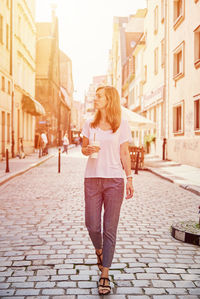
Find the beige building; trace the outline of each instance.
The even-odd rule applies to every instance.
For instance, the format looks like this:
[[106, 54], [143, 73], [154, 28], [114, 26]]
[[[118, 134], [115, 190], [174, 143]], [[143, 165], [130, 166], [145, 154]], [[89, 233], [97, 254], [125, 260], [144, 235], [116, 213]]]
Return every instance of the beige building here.
[[37, 23], [36, 26], [37, 31], [36, 42], [36, 96], [39, 102], [44, 106], [46, 112], [45, 116], [37, 117], [36, 128], [36, 132], [37, 136], [43, 131], [45, 131], [47, 135], [48, 141], [49, 146], [53, 146], [61, 144], [61, 131], [60, 114], [60, 110], [62, 103], [60, 85], [60, 62], [59, 57], [60, 53], [59, 46], [58, 23], [58, 19], [55, 15], [55, 10], [52, 13], [52, 22], [44, 23], [46, 22]]
[[110, 78], [110, 77], [106, 75], [102, 75], [100, 76], [94, 76], [93, 79], [92, 83], [90, 84], [87, 92], [85, 98], [84, 109], [85, 119], [92, 117], [92, 116], [94, 113], [94, 101], [96, 90], [99, 86], [106, 85], [108, 84], [108, 78]]
[[167, 33], [169, 38], [168, 49], [167, 87], [168, 103], [168, 112], [166, 121], [167, 125], [167, 158], [174, 160], [183, 164], [188, 164], [200, 167], [200, 0], [180, 0], [178, 1], [168, 1], [167, 12], [168, 17], [167, 21], [168, 25], [168, 29]]
[[11, 47], [10, 30], [11, 12], [10, 1], [1, 1], [0, 4], [0, 158], [4, 157], [7, 148], [11, 153], [11, 124], [12, 114], [11, 116], [12, 110], [12, 78], [11, 57], [11, 53], [10, 49]]
[[62, 138], [67, 130], [69, 138], [71, 142], [71, 128], [72, 116], [73, 98], [74, 88], [72, 72], [72, 61], [64, 52], [59, 49], [59, 40], [58, 19], [55, 13], [55, 7], [52, 5], [52, 21], [47, 23], [45, 22], [36, 23], [37, 32], [36, 41], [36, 95], [39, 102], [45, 107], [46, 115], [37, 118], [36, 128], [37, 132], [37, 137], [44, 130], [47, 134], [49, 147], [50, 146], [62, 145]]
[[141, 68], [142, 64], [140, 51], [143, 46], [144, 49], [144, 37], [142, 40], [144, 29], [144, 18], [146, 14], [146, 9], [138, 10], [136, 14], [130, 17], [128, 23], [124, 25], [125, 30], [120, 33], [124, 35], [124, 56], [122, 59], [122, 96], [125, 100], [125, 104], [129, 109], [140, 112], [141, 100]]
[[[146, 13], [146, 9], [139, 9], [135, 14], [128, 17], [114, 17], [113, 22], [112, 46], [111, 54], [109, 58], [109, 62], [113, 66], [108, 68], [108, 76], [111, 77], [110, 72], [110, 68], [112, 71], [112, 83], [117, 89], [121, 97], [125, 97], [127, 100], [129, 96], [129, 90], [128, 92], [127, 83], [124, 87], [123, 68], [125, 64], [128, 64], [129, 59], [132, 59], [131, 54], [132, 50], [139, 38], [144, 29], [144, 18]], [[134, 65], [133, 60], [129, 65]], [[128, 66], [124, 68], [126, 69], [129, 67]], [[125, 70], [126, 73], [129, 70]], [[128, 105], [128, 101], [126, 104]]]
[[60, 125], [61, 135], [62, 137], [67, 130], [68, 133], [69, 138], [71, 135], [71, 123], [72, 117], [71, 112], [73, 104], [73, 98], [74, 88], [72, 72], [72, 62], [70, 58], [62, 51], [60, 49], [59, 61], [60, 59], [60, 83], [62, 99]]
[[149, 0], [147, 2], [147, 13], [145, 18], [144, 25], [145, 47], [143, 53], [143, 66], [145, 75], [145, 79], [143, 87], [143, 93], [142, 110], [146, 117], [157, 123], [156, 124], [156, 128], [147, 133], [151, 135], [156, 137], [156, 153], [162, 157], [163, 139], [166, 135], [165, 129], [164, 127], [166, 110], [165, 107], [165, 59], [165, 30], [164, 7], [164, 1], [157, 0], [153, 1]]
[[122, 83], [122, 61], [126, 55], [125, 53], [124, 44], [125, 46], [124, 34], [121, 33], [124, 32], [124, 24], [128, 22], [128, 18], [126, 17], [114, 17], [113, 22], [112, 44], [111, 54], [110, 56], [112, 68], [112, 77], [113, 83], [112, 81], [113, 86], [117, 89], [121, 97]]
[[[129, 109], [142, 114], [156, 123], [156, 128], [142, 133], [156, 140], [154, 148], [154, 152], [161, 157], [169, 159], [185, 164], [200, 166], [200, 161], [199, 157], [200, 151], [200, 17], [200, 0], [173, 0], [169, 1], [165, 0], [147, 0], [147, 11], [144, 21], [144, 33], [134, 46], [131, 55], [127, 56], [127, 61], [123, 64], [122, 56], [127, 46], [122, 47], [122, 39], [121, 37], [123, 30], [129, 23], [121, 18], [115, 18], [114, 23], [112, 57], [112, 74], [108, 73], [113, 79], [113, 86], [119, 88], [122, 81], [122, 94]], [[139, 144], [143, 141], [138, 132]]]
[[[123, 67], [123, 85], [122, 89], [126, 87], [127, 98], [126, 101], [128, 103], [127, 106], [129, 109], [139, 114], [142, 114], [143, 87], [146, 81], [146, 75], [144, 66], [143, 61], [143, 53], [145, 46], [145, 39], [144, 34], [140, 34], [140, 37], [135, 44], [133, 48], [130, 56], [126, 63]], [[132, 131], [133, 142], [135, 146], [144, 146], [144, 136], [146, 131], [140, 129], [134, 128]], [[134, 64], [131, 69], [130, 63]], [[126, 70], [129, 69], [129, 72]]]
[[13, 1], [13, 10], [14, 22], [13, 27], [14, 31], [13, 46], [13, 64], [14, 94], [14, 129], [15, 151], [19, 153], [21, 145], [21, 141], [22, 139], [25, 153], [29, 153], [33, 151], [35, 134], [35, 117], [45, 113], [43, 108], [35, 99], [35, 57], [36, 53], [35, 48], [36, 37], [35, 16], [35, 1], [15, 0], [17, 1]]
[[0, 60], [1, 88], [0, 105], [1, 109], [0, 152], [1, 157], [5, 156], [5, 149], [7, 148], [13, 157], [23, 149], [26, 154], [32, 152], [34, 148], [35, 126], [35, 116], [44, 113], [44, 109], [35, 99], [35, 35], [36, 37], [34, 17], [35, 19], [35, 1], [26, 1], [18, 0], [14, 1], [9, 0], [0, 2], [0, 56], [2, 59]]
[[84, 106], [84, 104], [79, 101], [74, 100], [72, 105], [71, 118], [71, 124], [72, 130], [71, 128], [72, 133], [72, 137], [73, 135], [74, 130], [75, 132], [79, 131], [80, 132], [82, 128], [83, 124]]

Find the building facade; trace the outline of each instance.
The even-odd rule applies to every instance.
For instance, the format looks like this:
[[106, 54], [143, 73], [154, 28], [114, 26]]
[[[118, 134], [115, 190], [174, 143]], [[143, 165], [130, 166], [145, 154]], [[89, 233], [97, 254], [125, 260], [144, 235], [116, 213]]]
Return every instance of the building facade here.
[[94, 113], [94, 100], [96, 92], [96, 89], [100, 86], [107, 85], [108, 83], [108, 79], [111, 77], [106, 75], [101, 75], [99, 76], [94, 76], [93, 79], [92, 83], [90, 84], [87, 92], [85, 97], [84, 108], [84, 112], [85, 116], [84, 116], [86, 119], [92, 117], [92, 116]]
[[28, 1], [19, 0], [13, 1], [14, 11], [14, 35], [13, 44], [14, 68], [13, 72], [14, 84], [14, 129], [15, 149], [20, 152], [23, 140], [23, 146], [26, 153], [32, 152], [34, 148], [35, 128], [35, 122], [36, 116], [45, 114], [43, 107], [35, 99], [35, 67], [36, 53], [35, 48], [36, 36], [35, 13], [35, 1]]
[[[144, 18], [146, 14], [146, 9], [138, 10], [135, 15], [131, 15], [129, 19], [128, 23], [125, 24], [124, 29], [126, 30], [120, 32], [125, 36], [120, 39], [125, 41], [123, 46], [124, 50], [124, 54], [122, 60], [122, 96], [125, 100], [124, 105], [130, 109], [139, 110], [139, 105], [138, 100], [140, 103], [139, 93], [140, 75], [139, 71], [139, 67], [141, 64], [140, 58], [138, 52], [142, 43], [142, 38], [144, 30]], [[136, 74], [136, 64], [137, 66], [137, 77]]]
[[13, 85], [12, 77], [11, 58], [12, 60], [11, 53], [11, 37], [10, 39], [11, 33], [11, 9], [9, 1], [1, 1], [0, 4], [0, 158], [4, 157], [7, 148], [11, 152], [11, 146], [12, 142], [11, 137], [11, 130], [12, 108], [12, 83]]
[[163, 144], [163, 140], [166, 136], [165, 127], [164, 128], [166, 111], [165, 83], [166, 79], [165, 78], [165, 44], [166, 40], [165, 31], [164, 6], [164, 1], [157, 0], [153, 1], [147, 0], [147, 13], [144, 21], [144, 25], [145, 47], [143, 53], [143, 66], [146, 78], [143, 87], [143, 93], [142, 110], [144, 115], [149, 119], [156, 122], [156, 129], [149, 130], [148, 135], [155, 136], [156, 138], [156, 154], [162, 157]]
[[61, 127], [61, 135], [62, 137], [67, 130], [68, 134], [68, 135], [71, 142], [71, 123], [72, 117], [71, 112], [73, 104], [73, 98], [74, 88], [72, 72], [72, 62], [70, 58], [62, 51], [60, 49], [60, 58], [59, 56], [60, 64], [60, 81], [61, 93], [62, 97], [61, 98], [62, 100], [60, 125]]
[[[126, 87], [127, 91], [127, 98], [125, 102], [128, 108], [133, 111], [139, 114], [142, 114], [143, 86], [146, 82], [144, 65], [143, 62], [143, 53], [145, 46], [145, 39], [144, 34], [141, 34], [139, 40], [138, 39], [133, 48], [130, 56], [126, 63], [123, 67], [123, 87]], [[144, 136], [147, 132], [138, 128], [132, 128], [132, 132], [133, 142], [135, 146], [143, 146], [144, 142]], [[132, 62], [132, 67], [131, 65]]]
[[35, 40], [36, 36], [35, 19], [35, 1], [15, 0], [17, 1], [9, 0], [5, 1], [1, 1], [0, 26], [0, 44], [1, 58], [0, 62], [1, 78], [1, 87], [2, 95], [0, 101], [4, 103], [1, 108], [1, 133], [0, 137], [1, 145], [1, 157], [5, 156], [5, 147], [11, 152], [13, 157], [23, 151], [27, 154], [32, 152], [34, 148], [35, 122], [35, 117], [45, 113], [44, 109], [35, 99]]
[[60, 110], [62, 104], [60, 86], [60, 72], [59, 49], [58, 20], [53, 11], [52, 16], [52, 23], [37, 23], [36, 26], [37, 31], [36, 44], [36, 96], [39, 102], [43, 105], [46, 112], [44, 116], [37, 117], [36, 124], [36, 137], [44, 130], [46, 134], [48, 139], [48, 144], [51, 146], [59, 145], [61, 142]]
[[169, 41], [168, 46], [168, 66], [167, 83], [168, 105], [167, 126], [168, 131], [167, 140], [167, 157], [183, 164], [188, 164], [200, 167], [200, 80], [200, 0], [194, 0], [190, 1], [186, 0], [181, 0], [177, 1], [168, 1], [167, 12], [168, 17], [167, 24]]
[[125, 53], [126, 49], [124, 48], [125, 42], [125, 35], [123, 34], [125, 30], [123, 26], [124, 26], [124, 24], [128, 22], [128, 18], [126, 17], [114, 17], [113, 22], [112, 46], [111, 53], [111, 57], [112, 73], [112, 77], [113, 83], [112, 81], [113, 86], [117, 89], [121, 97], [122, 83], [122, 61], [125, 59], [126, 55]]
[[[199, 154], [200, 152], [200, 18], [200, 0], [174, 0], [170, 1], [164, 0], [147, 0], [147, 12], [144, 18], [144, 33], [139, 42], [133, 47], [133, 51], [124, 64], [119, 62], [123, 62], [122, 55], [125, 51], [119, 46], [123, 39], [119, 37], [122, 32], [121, 28], [125, 28], [129, 22], [125, 22], [125, 25], [119, 24], [119, 18], [114, 19], [113, 44], [112, 55], [113, 63], [112, 71], [113, 83], [115, 87], [119, 88], [122, 79], [122, 94], [129, 109], [142, 114], [156, 123], [156, 128], [145, 131], [144, 134], [156, 142], [154, 147], [155, 153], [164, 159], [170, 159], [185, 164], [196, 166], [200, 166]], [[121, 80], [119, 73], [121, 67]]]

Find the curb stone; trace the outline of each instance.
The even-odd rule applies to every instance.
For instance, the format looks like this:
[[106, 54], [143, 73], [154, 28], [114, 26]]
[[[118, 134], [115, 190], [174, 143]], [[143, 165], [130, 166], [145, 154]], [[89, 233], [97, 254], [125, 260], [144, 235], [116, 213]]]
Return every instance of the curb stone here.
[[52, 154], [50, 155], [42, 160], [41, 160], [30, 165], [28, 167], [16, 172], [12, 173], [9, 177], [5, 178], [4, 177], [1, 181], [0, 179], [0, 186], [6, 183], [12, 179], [16, 177], [25, 173], [31, 169], [40, 165], [45, 162], [51, 158], [55, 156], [55, 154]]
[[189, 185], [181, 184], [180, 187], [194, 193], [195, 194], [200, 196], [200, 188], [197, 186], [193, 185]]
[[[178, 182], [177, 181], [177, 176], [176, 179], [174, 179], [170, 178], [174, 176], [169, 176], [162, 174], [151, 168], [146, 168], [142, 170], [148, 171], [172, 183], [176, 184], [180, 187], [197, 195], [200, 196], [200, 188], [197, 186], [193, 185], [181, 184]], [[181, 178], [179, 178], [179, 180], [184, 180]]]

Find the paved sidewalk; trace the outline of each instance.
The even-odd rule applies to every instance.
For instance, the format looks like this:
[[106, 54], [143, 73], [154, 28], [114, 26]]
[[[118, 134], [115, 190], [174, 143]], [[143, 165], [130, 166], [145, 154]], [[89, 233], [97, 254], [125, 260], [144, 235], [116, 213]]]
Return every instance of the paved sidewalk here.
[[144, 164], [146, 169], [159, 176], [173, 183], [177, 184], [181, 187], [198, 195], [200, 195], [200, 168], [195, 167], [187, 165], [183, 165], [173, 161], [164, 161], [160, 158], [156, 156], [152, 155], [148, 154], [150, 155], [145, 155], [145, 160]]
[[[68, 155], [62, 154], [61, 172], [57, 173], [57, 156], [53, 157], [44, 163], [19, 176], [0, 187], [0, 299], [100, 299], [97, 288], [100, 272], [96, 264], [96, 258], [92, 244], [85, 226], [84, 207], [84, 188], [83, 179], [87, 158], [82, 155], [79, 147], [69, 151]], [[123, 201], [118, 229], [116, 249], [110, 273], [112, 291], [108, 299], [200, 299], [200, 253], [199, 246], [188, 244], [172, 238], [169, 227], [174, 223], [184, 220], [194, 219], [198, 220], [198, 213], [199, 197], [155, 175], [148, 171], [141, 171], [138, 175], [134, 175], [134, 185], [135, 191], [133, 199]]]
[[[145, 155], [145, 159], [144, 163], [145, 169], [173, 183], [177, 184], [181, 187], [198, 195], [200, 195], [200, 168], [194, 167], [187, 165], [183, 165], [173, 161], [164, 161], [160, 158], [154, 155], [149, 154]], [[6, 161], [0, 162], [0, 185], [1, 185], [13, 178], [24, 173], [30, 169], [39, 165], [52, 157], [58, 153], [58, 148], [49, 148], [49, 155], [39, 158], [38, 156], [38, 152], [29, 155], [24, 159], [15, 158], [9, 160], [9, 166], [10, 172], [8, 173], [5, 172], [6, 166]], [[74, 145], [70, 145], [69, 150], [74, 147]]]
[[[38, 151], [33, 153], [26, 156], [25, 159], [19, 159], [18, 157], [9, 159], [9, 171], [8, 173], [4, 172], [6, 171], [6, 162], [5, 158], [4, 160], [0, 162], [0, 186], [15, 177], [24, 173], [30, 169], [37, 166], [51, 158], [57, 154], [58, 154], [58, 148], [49, 148], [48, 151], [48, 155], [43, 156], [39, 158], [39, 156]], [[75, 146], [73, 145], [69, 145], [69, 150]]]

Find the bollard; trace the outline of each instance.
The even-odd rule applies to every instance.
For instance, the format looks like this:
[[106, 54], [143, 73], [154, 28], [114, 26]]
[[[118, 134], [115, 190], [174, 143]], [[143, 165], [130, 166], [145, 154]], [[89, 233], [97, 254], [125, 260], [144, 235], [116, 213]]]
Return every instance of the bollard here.
[[138, 174], [138, 170], [139, 158], [139, 151], [137, 151], [136, 163], [135, 170], [135, 174]]
[[61, 158], [61, 150], [59, 147], [58, 161], [58, 173], [60, 173], [60, 168], [61, 164], [60, 166]]
[[167, 139], [165, 138], [163, 138], [163, 155], [162, 160], [166, 160], [166, 154], [165, 156], [166, 152], [166, 147]]
[[42, 154], [42, 150], [40, 146], [39, 149], [39, 156], [37, 157], [41, 158]]
[[7, 148], [6, 151], [6, 168], [5, 172], [8, 173], [9, 171], [9, 153]]

